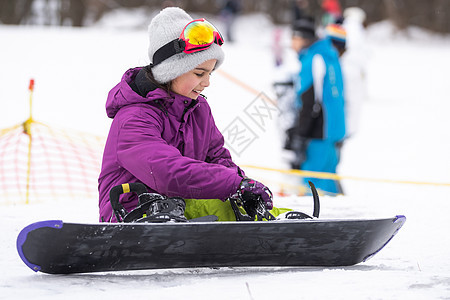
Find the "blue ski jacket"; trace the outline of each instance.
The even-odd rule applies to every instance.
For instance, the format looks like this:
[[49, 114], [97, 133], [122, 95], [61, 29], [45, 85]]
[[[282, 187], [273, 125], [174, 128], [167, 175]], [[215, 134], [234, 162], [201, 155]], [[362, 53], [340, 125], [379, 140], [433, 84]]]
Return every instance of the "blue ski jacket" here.
[[[340, 66], [338, 53], [333, 46], [329, 38], [317, 41], [299, 53], [299, 59], [301, 63], [301, 69], [296, 81], [297, 106], [300, 110], [298, 124], [302, 136], [308, 138], [315, 138], [325, 140], [332, 142], [338, 142], [344, 139], [346, 133], [345, 124], [344, 93], [342, 72]], [[322, 66], [317, 69], [317, 65]]]

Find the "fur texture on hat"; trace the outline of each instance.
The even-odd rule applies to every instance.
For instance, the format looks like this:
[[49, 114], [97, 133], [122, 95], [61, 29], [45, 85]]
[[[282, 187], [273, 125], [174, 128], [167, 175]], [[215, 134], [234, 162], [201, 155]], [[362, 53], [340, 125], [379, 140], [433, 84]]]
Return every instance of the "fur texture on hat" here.
[[[224, 55], [223, 51], [219, 45], [213, 43], [208, 49], [190, 54], [180, 53], [170, 57], [152, 68], [153, 75], [156, 81], [162, 84], [167, 83], [180, 76], [194, 69], [199, 65], [208, 60], [215, 59], [217, 60], [215, 68], [218, 68], [222, 63], [224, 59]], [[149, 48], [148, 52], [150, 60], [152, 62], [154, 53], [160, 48], [169, 42], [179, 37], [183, 29], [189, 22], [193, 20], [185, 11], [177, 7], [169, 7], [164, 9], [157, 15], [153, 18], [148, 28], [149, 36]]]

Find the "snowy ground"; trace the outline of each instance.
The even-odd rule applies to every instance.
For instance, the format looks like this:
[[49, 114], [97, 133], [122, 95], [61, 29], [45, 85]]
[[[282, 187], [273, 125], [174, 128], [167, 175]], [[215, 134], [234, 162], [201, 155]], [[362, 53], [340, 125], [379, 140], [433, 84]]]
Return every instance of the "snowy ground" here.
[[[450, 186], [370, 182], [366, 181], [345, 180], [346, 197], [322, 197], [321, 218], [354, 218], [391, 217], [401, 213], [408, 217], [405, 226], [386, 248], [366, 263], [344, 268], [241, 268], [165, 270], [124, 272], [88, 275], [51, 276], [30, 271], [20, 260], [15, 247], [15, 240], [20, 230], [31, 222], [48, 219], [59, 219], [76, 222], [97, 222], [97, 199], [84, 199], [68, 203], [62, 199], [52, 199], [45, 203], [6, 205], [0, 203], [1, 248], [0, 263], [4, 273], [0, 274], [0, 299], [72, 299], [104, 297], [163, 299], [263, 299], [273, 297], [287, 299], [450, 299], [450, 240], [447, 231], [450, 226]], [[341, 175], [422, 182], [450, 183], [450, 120], [447, 116], [450, 103], [447, 91], [448, 81], [447, 71], [450, 67], [450, 37], [439, 37], [412, 29], [407, 36], [393, 31], [389, 24], [382, 23], [370, 28], [368, 43], [370, 54], [368, 69], [369, 99], [363, 103], [360, 127], [356, 135], [346, 143], [339, 171]], [[34, 118], [51, 125], [71, 128], [106, 136], [110, 122], [104, 112], [105, 97], [127, 68], [148, 63], [146, 30], [123, 30], [101, 27], [83, 29], [0, 26], [0, 38], [2, 45], [0, 52], [0, 102], [0, 129], [25, 121], [28, 114], [28, 80], [33, 76], [36, 80]], [[239, 43], [223, 46], [227, 56], [222, 69], [257, 90], [272, 96], [273, 61], [271, 51], [271, 25], [258, 15], [241, 21], [250, 32], [247, 36], [241, 33], [236, 37]], [[219, 128], [224, 129], [237, 117], [245, 117], [243, 111], [257, 96], [216, 72], [207, 94]], [[280, 156], [274, 121], [263, 128], [253, 127], [259, 138], [236, 158], [237, 163], [274, 167], [286, 167]], [[311, 212], [311, 199], [307, 197], [275, 197], [276, 205]], [[283, 181], [283, 176], [248, 169], [252, 176], [275, 182]]]

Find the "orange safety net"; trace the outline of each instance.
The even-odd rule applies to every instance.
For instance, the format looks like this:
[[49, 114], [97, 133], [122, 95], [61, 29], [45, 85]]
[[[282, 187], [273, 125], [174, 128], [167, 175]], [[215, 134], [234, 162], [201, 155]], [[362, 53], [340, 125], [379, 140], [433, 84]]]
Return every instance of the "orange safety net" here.
[[97, 181], [101, 165], [102, 154], [105, 142], [104, 138], [85, 133], [53, 128], [30, 119], [23, 124], [6, 129], [0, 131], [0, 204], [17, 203], [31, 203], [70, 199], [77, 199], [86, 197], [93, 198], [98, 198]]

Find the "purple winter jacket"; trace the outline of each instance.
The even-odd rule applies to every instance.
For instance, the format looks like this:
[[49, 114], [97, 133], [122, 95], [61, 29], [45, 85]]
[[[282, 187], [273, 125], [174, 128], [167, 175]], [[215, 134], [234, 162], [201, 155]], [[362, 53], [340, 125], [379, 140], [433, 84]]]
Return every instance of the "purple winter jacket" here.
[[[116, 222], [109, 200], [109, 192], [112, 187], [125, 183], [140, 182], [145, 184], [154, 192], [169, 196], [178, 196], [184, 198], [207, 199], [215, 198], [224, 200], [236, 191], [242, 178], [238, 173], [238, 167], [233, 163], [230, 153], [224, 146], [224, 139], [215, 124], [209, 105], [203, 97], [199, 96], [195, 105], [191, 106], [192, 99], [174, 93], [170, 94], [159, 88], [149, 92], [145, 98], [134, 92], [129, 85], [134, 79], [141, 68], [127, 70], [121, 81], [109, 93], [106, 105], [107, 116], [113, 119], [105, 147], [99, 181], [99, 204], [100, 220]], [[137, 197], [132, 193], [121, 195], [121, 202], [128, 211], [136, 207], [138, 203]]]

